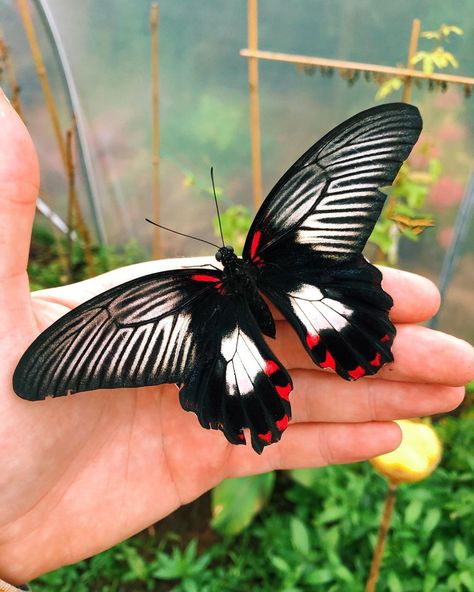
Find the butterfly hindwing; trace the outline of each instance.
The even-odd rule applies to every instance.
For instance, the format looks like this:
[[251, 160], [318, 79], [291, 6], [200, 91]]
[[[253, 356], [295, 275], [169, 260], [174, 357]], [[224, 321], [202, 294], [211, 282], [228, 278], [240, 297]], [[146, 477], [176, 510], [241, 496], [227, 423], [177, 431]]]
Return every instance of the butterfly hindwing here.
[[292, 387], [291, 378], [265, 342], [246, 301], [242, 298], [230, 295], [222, 300], [220, 312], [207, 325], [207, 329], [217, 338], [207, 343], [198, 357], [190, 375], [180, 391], [180, 400], [183, 408], [196, 413], [203, 427], [221, 429], [232, 444], [245, 444], [245, 436], [242, 430], [248, 427], [253, 448], [260, 453], [265, 446], [279, 440], [291, 416], [289, 397]]
[[258, 212], [247, 237], [243, 257], [254, 267], [259, 289], [269, 297], [294, 327], [308, 353], [319, 366], [333, 369], [342, 377], [349, 380], [376, 373], [384, 363], [392, 361], [391, 346], [396, 331], [387, 314], [394, 302], [381, 288], [381, 273], [361, 256], [361, 252], [380, 214], [386, 197], [379, 189], [391, 184], [403, 162], [408, 156], [421, 131], [421, 119], [417, 109], [409, 105], [395, 103], [376, 107], [358, 114], [335, 128], [309, 149], [276, 184]]
[[380, 288], [381, 272], [360, 256], [349, 266], [332, 266], [323, 273], [303, 273], [304, 279], [296, 273], [282, 274], [270, 266], [262, 274], [261, 281], [262, 289], [269, 298], [282, 312], [295, 329], [308, 353], [316, 364], [323, 368], [330, 368], [347, 380], [354, 380], [366, 375], [375, 374], [383, 364], [394, 360], [390, 350], [396, 330], [387, 316], [393, 299]]

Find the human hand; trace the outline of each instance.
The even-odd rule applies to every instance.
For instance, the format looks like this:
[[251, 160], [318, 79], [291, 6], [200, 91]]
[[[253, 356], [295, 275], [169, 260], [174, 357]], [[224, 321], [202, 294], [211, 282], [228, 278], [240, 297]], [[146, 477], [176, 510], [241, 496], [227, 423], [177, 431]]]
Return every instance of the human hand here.
[[460, 386], [473, 377], [474, 351], [466, 342], [413, 324], [430, 318], [438, 308], [439, 296], [432, 283], [418, 276], [389, 269], [384, 270], [384, 287], [396, 300], [391, 315], [399, 330], [393, 347], [395, 362], [381, 370], [376, 377], [349, 383], [314, 366], [288, 324], [276, 313], [278, 339], [270, 345], [292, 375], [295, 387], [292, 397], [293, 419], [280, 443], [268, 447], [260, 457], [249, 447], [229, 445], [221, 433], [202, 429], [194, 416], [181, 410], [175, 385], [114, 391], [97, 391], [32, 403], [18, 398], [11, 389], [12, 374], [20, 356], [40, 331], [70, 309], [98, 293], [134, 277], [176, 266], [201, 264], [209, 259], [149, 262], [121, 269], [74, 285], [37, 292], [30, 296], [26, 271], [30, 234], [39, 182], [35, 152], [27, 131], [9, 104], [0, 97], [0, 351], [1, 474], [0, 481], [0, 578], [21, 583], [42, 573], [102, 551], [164, 517], [180, 505], [193, 500], [225, 478], [287, 468], [314, 466], [363, 460], [395, 448], [400, 443], [400, 429], [390, 420], [445, 412], [460, 404], [464, 392]]

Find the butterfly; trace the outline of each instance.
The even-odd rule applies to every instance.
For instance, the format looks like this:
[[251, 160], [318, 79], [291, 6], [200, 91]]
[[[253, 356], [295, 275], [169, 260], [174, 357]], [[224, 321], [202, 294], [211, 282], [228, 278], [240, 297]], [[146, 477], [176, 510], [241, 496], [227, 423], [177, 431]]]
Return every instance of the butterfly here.
[[203, 428], [221, 430], [231, 444], [245, 444], [249, 435], [252, 448], [260, 454], [267, 445], [279, 441], [291, 418], [290, 395], [293, 387], [290, 375], [272, 351], [264, 337], [275, 338], [276, 327], [266, 299], [278, 308], [297, 334], [311, 359], [319, 368], [331, 369], [344, 379], [353, 380], [377, 373], [384, 364], [393, 361], [391, 347], [396, 331], [388, 316], [393, 300], [381, 287], [381, 272], [364, 258], [362, 251], [381, 212], [386, 196], [378, 189], [391, 184], [419, 136], [423, 122], [416, 107], [395, 102], [368, 109], [343, 122], [308, 149], [277, 182], [258, 211], [248, 233], [240, 259], [229, 245], [220, 247], [214, 257], [223, 267], [185, 268], [146, 275], [110, 289], [73, 309], [41, 333], [20, 359], [12, 380], [15, 392], [24, 399], [35, 400], [103, 388], [142, 387], [176, 382], [183, 410], [194, 412]]

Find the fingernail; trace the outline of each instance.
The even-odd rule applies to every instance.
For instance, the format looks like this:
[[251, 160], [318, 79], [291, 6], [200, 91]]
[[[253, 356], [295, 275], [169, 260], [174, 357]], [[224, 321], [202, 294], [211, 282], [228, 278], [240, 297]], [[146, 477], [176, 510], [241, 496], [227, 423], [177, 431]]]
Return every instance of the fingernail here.
[[10, 101], [4, 92], [2, 87], [0, 87], [0, 99], [2, 99], [9, 103], [10, 105]]
[[0, 117], [4, 117], [8, 114], [4, 108], [5, 103], [6, 104], [10, 105], [11, 104], [8, 98], [5, 94], [2, 88], [0, 86]]

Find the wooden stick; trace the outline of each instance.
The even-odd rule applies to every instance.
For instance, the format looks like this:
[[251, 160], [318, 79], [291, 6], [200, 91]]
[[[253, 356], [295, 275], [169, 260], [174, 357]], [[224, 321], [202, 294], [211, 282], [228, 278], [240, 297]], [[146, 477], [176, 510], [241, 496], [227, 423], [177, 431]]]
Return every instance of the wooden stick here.
[[22, 120], [24, 120], [24, 115], [22, 109], [20, 98], [20, 87], [16, 79], [15, 73], [11, 59], [9, 50], [2, 36], [0, 39], [0, 48], [1, 60], [3, 61], [6, 80], [10, 91], [10, 98], [12, 105]]
[[[415, 18], [412, 23], [412, 27], [408, 53], [407, 65], [407, 69], [413, 70], [415, 69], [412, 62], [417, 50], [418, 42], [420, 31], [421, 24], [420, 20]], [[406, 103], [410, 101], [413, 79], [411, 78], [406, 78], [405, 81], [403, 90], [402, 101]]]
[[389, 530], [391, 518], [396, 498], [396, 493], [397, 485], [389, 480], [387, 493], [385, 499], [384, 506], [377, 539], [376, 545], [373, 556], [369, 577], [366, 585], [365, 592], [375, 592], [378, 577], [385, 544]]
[[68, 195], [67, 222], [68, 229], [67, 242], [67, 273], [69, 282], [73, 282], [72, 259], [72, 251], [73, 245], [72, 238], [72, 234], [75, 229], [75, 209], [74, 205], [75, 197], [75, 193], [74, 189], [75, 185], [75, 174], [73, 148], [73, 128], [71, 128], [66, 131], [66, 161], [67, 173]]
[[[150, 17], [151, 39], [151, 82], [152, 134], [152, 203], [153, 219], [156, 223], [160, 223], [160, 129], [159, 106], [159, 50], [158, 27], [159, 21], [158, 4], [154, 3], [151, 6]], [[152, 250], [153, 258], [158, 259], [161, 255], [161, 236], [159, 227], [153, 229]]]
[[34, 29], [27, 2], [27, 0], [17, 0], [19, 10], [34, 62], [52, 122], [56, 139], [65, 170], [67, 171], [67, 152], [65, 139], [62, 130], [53, 94], [50, 86], [41, 52]]
[[[249, 56], [248, 65], [248, 76], [250, 108], [251, 157], [252, 161], [253, 189], [253, 199], [255, 209], [258, 209], [262, 201], [261, 149], [260, 132], [259, 86], [259, 82], [258, 61], [257, 56]], [[257, 0], [248, 0], [248, 44], [251, 51], [257, 53], [258, 41], [258, 11]]]
[[373, 64], [354, 62], [299, 55], [248, 49], [242, 49], [239, 54], [244, 57], [251, 58], [295, 64], [321, 66], [336, 69], [350, 70], [385, 74], [392, 77], [401, 77], [416, 78], [470, 86], [474, 86], [474, 78], [463, 76], [435, 73], [428, 74], [421, 71], [405, 68], [382, 66]]
[[92, 252], [90, 234], [82, 214], [76, 188], [75, 139], [76, 135], [75, 121], [66, 133], [66, 145], [68, 192], [68, 225], [69, 229], [68, 240], [68, 271], [70, 280], [74, 279], [72, 276], [72, 231], [76, 229], [81, 239], [84, 252], [84, 256], [88, 272], [88, 277], [96, 276], [96, 270]]

